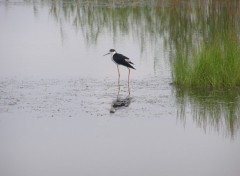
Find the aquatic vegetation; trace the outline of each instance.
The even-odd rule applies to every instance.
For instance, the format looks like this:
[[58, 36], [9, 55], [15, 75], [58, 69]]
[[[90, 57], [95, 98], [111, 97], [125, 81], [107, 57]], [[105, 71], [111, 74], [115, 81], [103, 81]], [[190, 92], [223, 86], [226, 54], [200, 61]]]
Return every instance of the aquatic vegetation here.
[[229, 39], [223, 40], [207, 43], [199, 47], [197, 51], [193, 52], [192, 56], [192, 60], [186, 59], [186, 56], [180, 52], [176, 54], [176, 59], [174, 63], [173, 72], [173, 80], [175, 84], [181, 86], [189, 88], [215, 89], [224, 89], [235, 88], [240, 86], [240, 49], [239, 42], [235, 39]]
[[211, 3], [204, 5], [200, 3], [200, 5], [192, 6], [196, 8], [191, 12], [190, 10], [186, 11], [185, 15], [180, 15], [183, 13], [179, 12], [179, 16], [183, 16], [182, 18], [178, 17], [179, 21], [178, 26], [174, 27], [175, 31], [170, 30], [170, 34], [177, 33], [178, 37], [173, 38], [171, 44], [173, 49], [172, 52], [171, 64], [173, 81], [176, 85], [187, 88], [196, 89], [226, 89], [240, 87], [240, 72], [239, 68], [240, 64], [239, 29], [240, 25], [238, 21], [239, 12], [236, 1], [224, 3], [221, 1], [210, 1]]

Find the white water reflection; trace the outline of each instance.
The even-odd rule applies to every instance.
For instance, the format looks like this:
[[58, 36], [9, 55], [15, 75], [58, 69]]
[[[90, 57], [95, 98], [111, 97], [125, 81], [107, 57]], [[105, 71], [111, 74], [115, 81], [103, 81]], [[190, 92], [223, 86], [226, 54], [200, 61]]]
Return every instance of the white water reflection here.
[[[111, 48], [115, 48], [119, 52], [124, 54], [131, 58], [136, 65], [137, 69], [137, 77], [133, 71], [132, 77], [136, 79], [145, 77], [157, 73], [154, 70], [154, 63], [152, 50], [148, 48], [149, 44], [147, 42], [145, 47], [150, 51], [142, 55], [138, 43], [134, 40], [133, 35], [134, 31], [131, 31], [128, 36], [117, 37], [117, 40], [113, 39], [111, 34], [103, 33], [94, 46], [89, 46], [86, 41], [81, 32], [76, 30], [73, 26], [69, 25], [67, 21], [56, 22], [49, 12], [49, 7], [44, 6], [38, 9], [42, 12], [38, 14], [36, 18], [34, 15], [34, 9], [29, 5], [21, 5], [12, 5], [11, 8], [5, 8], [5, 6], [0, 6], [0, 26], [1, 24], [0, 35], [1, 39], [0, 46], [1, 50], [0, 55], [0, 73], [2, 77], [9, 76], [19, 76], [26, 77], [30, 76], [45, 77], [91, 77], [99, 79], [107, 77], [112, 78], [116, 78], [116, 66], [111, 62], [110, 57], [103, 57], [101, 56]], [[166, 71], [166, 63], [164, 63], [164, 54], [159, 51], [159, 67], [161, 67], [161, 73], [164, 73], [169, 76], [169, 72]], [[127, 70], [121, 68], [125, 77], [127, 74]], [[160, 51], [163, 51], [163, 46], [157, 46], [160, 47]]]

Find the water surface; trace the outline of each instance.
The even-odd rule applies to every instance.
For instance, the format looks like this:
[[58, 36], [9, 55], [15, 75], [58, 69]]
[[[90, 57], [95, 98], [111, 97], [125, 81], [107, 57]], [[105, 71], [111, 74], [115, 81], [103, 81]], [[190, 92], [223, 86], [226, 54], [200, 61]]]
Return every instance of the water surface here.
[[[214, 3], [204, 4], [199, 1], [174, 1], [170, 4], [165, 1], [139, 1], [117, 3], [101, 1], [43, 1], [0, 1], [0, 142], [0, 175], [6, 176], [95, 175], [167, 175], [223, 176], [227, 175], [236, 176], [240, 173], [239, 165], [240, 161], [240, 144], [239, 95], [238, 91], [195, 91], [183, 90], [172, 85], [171, 69], [175, 55], [179, 50], [184, 51], [189, 58], [193, 49], [213, 32], [215, 28], [221, 26], [220, 35], [229, 30], [229, 25], [233, 24], [231, 33], [236, 34], [238, 24], [235, 20], [238, 14], [237, 2], [227, 3]], [[130, 95], [131, 101], [129, 106], [117, 109], [115, 113], [110, 113], [111, 104], [118, 99], [117, 68], [109, 57], [102, 56], [112, 48], [129, 57], [135, 64], [136, 70], [131, 70]], [[128, 93], [127, 78], [128, 70], [120, 66], [121, 78], [119, 97], [125, 100], [129, 98]], [[227, 16], [231, 17], [227, 25], [218, 20]], [[215, 19], [215, 25], [207, 22]]]

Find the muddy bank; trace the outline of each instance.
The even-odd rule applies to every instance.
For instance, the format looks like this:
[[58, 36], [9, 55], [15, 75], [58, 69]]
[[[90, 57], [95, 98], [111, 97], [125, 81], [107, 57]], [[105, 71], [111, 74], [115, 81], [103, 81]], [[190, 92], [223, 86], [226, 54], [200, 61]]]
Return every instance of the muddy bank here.
[[1, 79], [0, 84], [0, 95], [1, 99], [0, 104], [0, 113], [15, 113], [20, 112], [29, 113], [30, 116], [37, 117], [74, 117], [83, 116], [84, 114], [88, 114], [92, 116], [113, 116], [146, 117], [158, 117], [172, 115], [176, 112], [176, 108], [174, 108], [172, 89], [168, 79], [162, 80], [156, 77], [151, 77], [153, 78], [142, 80], [132, 80], [130, 86], [130, 92], [131, 103], [130, 106], [118, 108], [114, 114], [110, 114], [109, 112], [111, 108], [112, 102], [119, 98], [123, 99], [128, 97], [128, 92], [127, 83], [124, 79], [121, 83], [119, 95], [118, 94], [118, 88], [116, 80], [108, 79], [101, 80], [81, 78], [82, 79], [39, 79], [35, 80], [27, 79], [21, 80], [12, 78], [10, 79]]

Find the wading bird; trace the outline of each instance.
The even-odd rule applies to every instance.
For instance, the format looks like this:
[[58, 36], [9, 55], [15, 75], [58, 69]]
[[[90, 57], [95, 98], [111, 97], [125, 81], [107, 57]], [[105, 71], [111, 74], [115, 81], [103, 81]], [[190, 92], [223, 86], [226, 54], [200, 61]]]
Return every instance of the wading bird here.
[[[116, 50], [112, 49], [111, 49], [108, 51], [110, 52], [104, 55], [105, 57], [106, 55], [111, 54], [111, 57], [114, 63], [115, 62], [117, 64], [118, 74], [118, 85], [119, 87], [120, 75], [119, 69], [118, 65], [122, 65], [127, 67], [129, 71], [128, 78], [128, 88], [129, 86], [129, 82], [130, 72], [130, 68], [132, 69], [136, 69], [131, 65], [134, 65], [130, 60], [129, 58], [123, 55], [116, 52]], [[130, 91], [129, 92], [130, 94]]]

